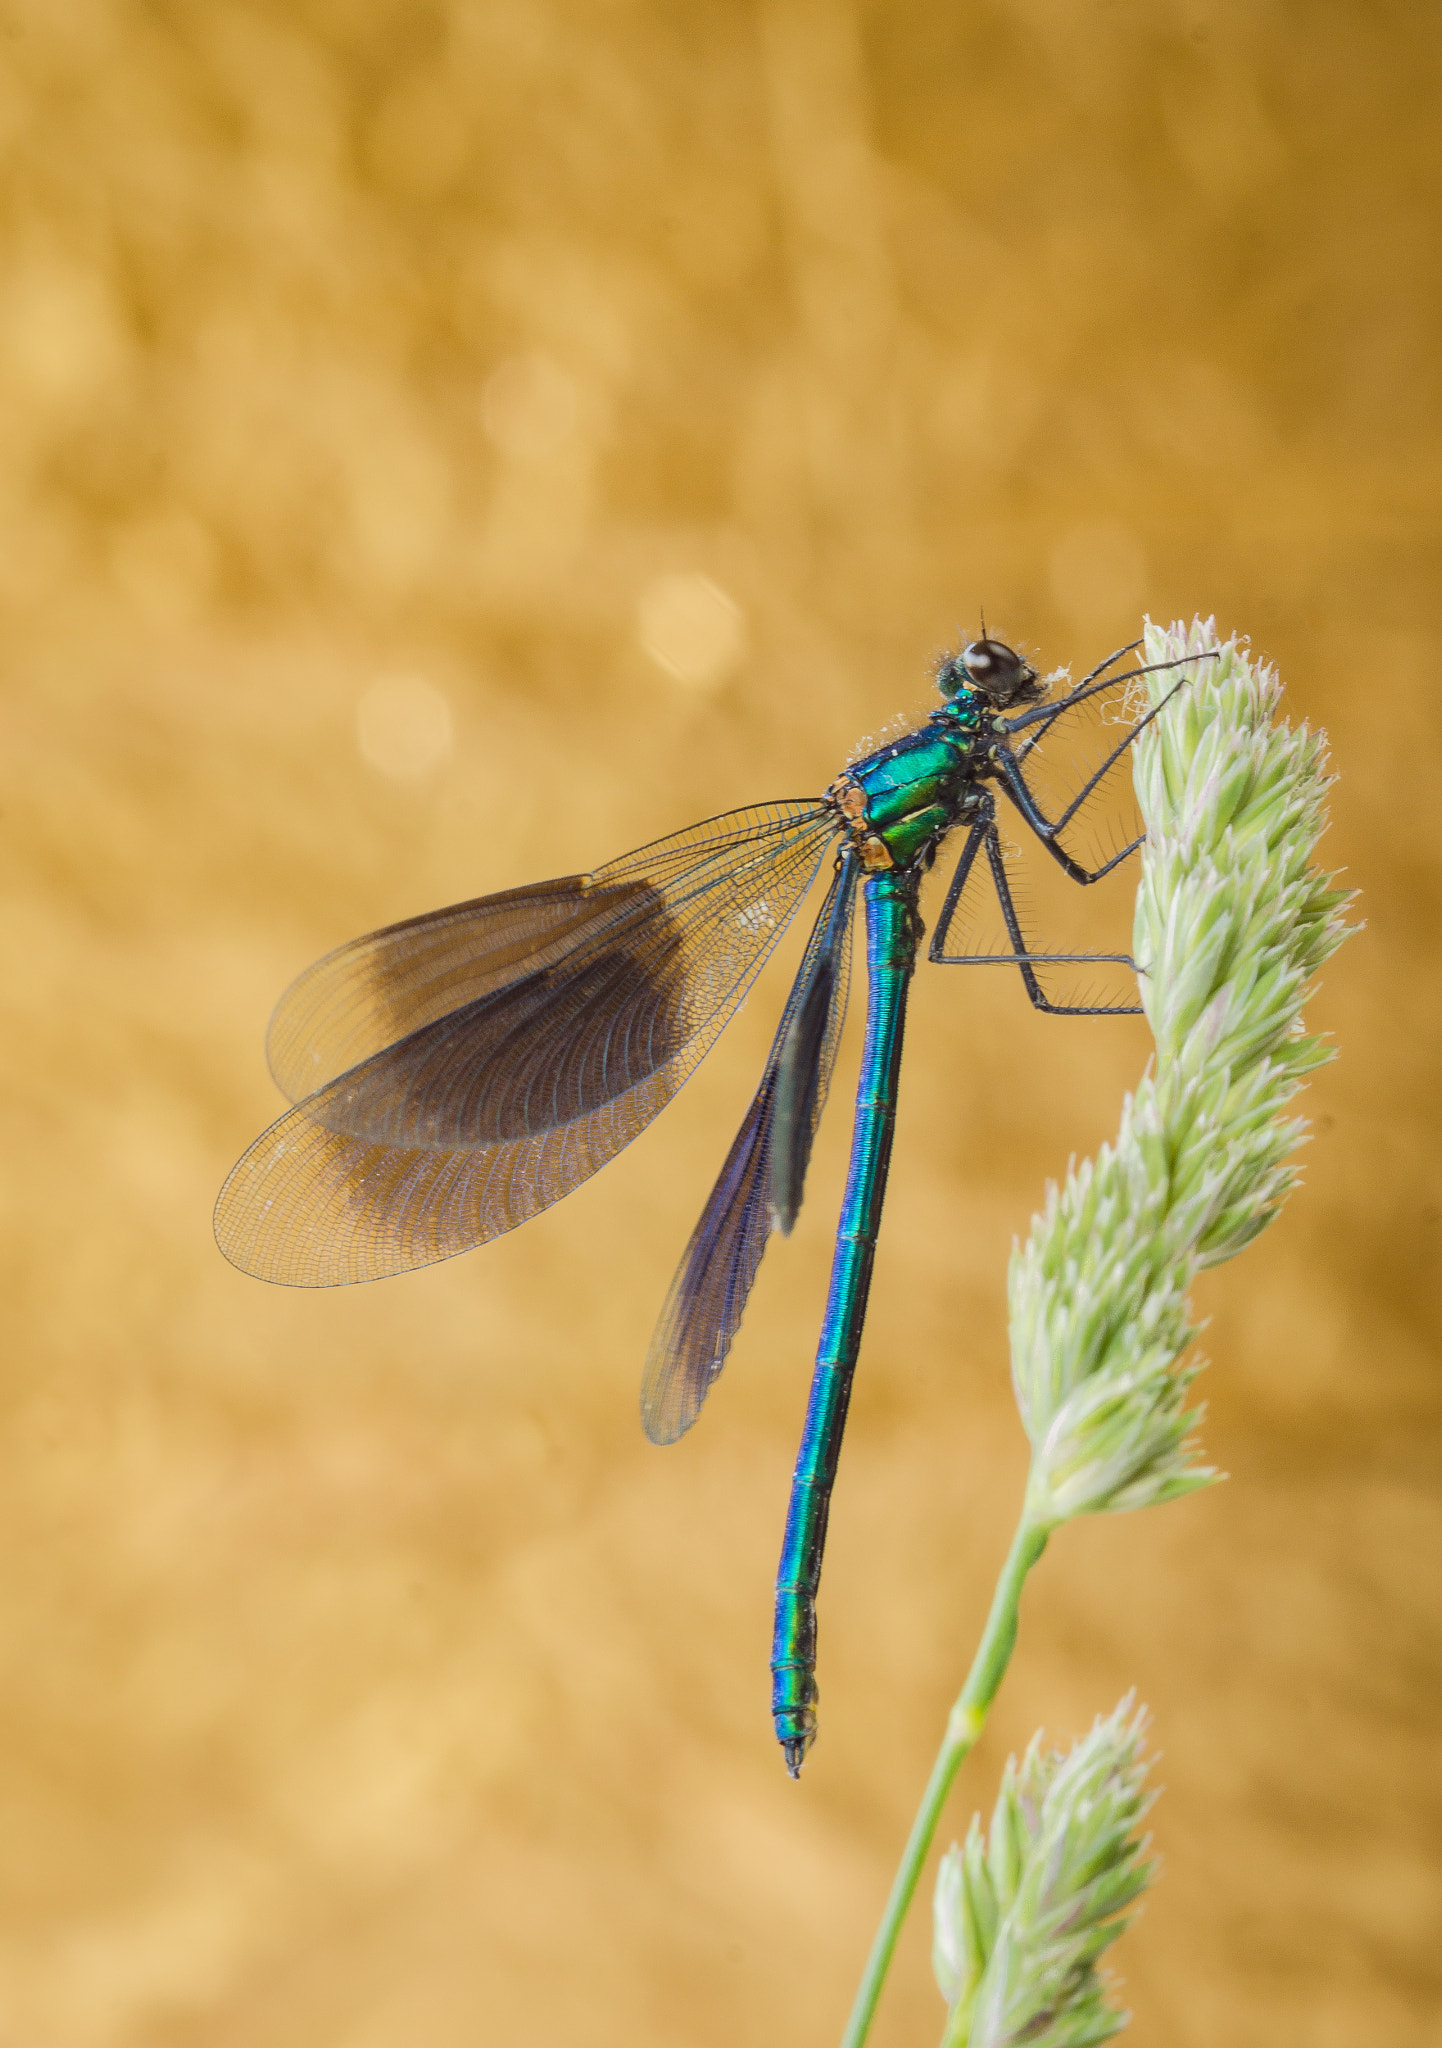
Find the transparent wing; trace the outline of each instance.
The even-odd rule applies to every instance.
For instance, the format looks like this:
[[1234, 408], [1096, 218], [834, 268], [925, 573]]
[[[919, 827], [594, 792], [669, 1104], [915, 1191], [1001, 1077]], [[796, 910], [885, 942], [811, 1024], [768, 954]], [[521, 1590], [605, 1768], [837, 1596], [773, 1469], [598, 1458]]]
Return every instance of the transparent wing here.
[[651, 899], [647, 883], [605, 885], [599, 877], [571, 876], [456, 905], [393, 925], [343, 945], [305, 970], [281, 997], [268, 1027], [266, 1055], [276, 1084], [296, 1103], [412, 1032], [439, 1023], [524, 977], [538, 974], [644, 913]]
[[841, 864], [817, 919], [757, 1090], [678, 1268], [652, 1338], [643, 1379], [641, 1409], [645, 1433], [658, 1445], [675, 1441], [690, 1427], [729, 1353], [774, 1222], [789, 1230], [800, 1203], [812, 1142], [826, 1099], [844, 1022], [849, 978], [856, 864], [849, 856]]
[[244, 1271], [286, 1284], [321, 1285], [376, 1278], [452, 1256], [520, 1224], [572, 1190], [624, 1147], [677, 1091], [727, 1022], [809, 886], [836, 824], [824, 809], [801, 803], [752, 807], [691, 828], [596, 871], [465, 904], [388, 928], [330, 954], [295, 982], [278, 1007], [268, 1046], [278, 1081], [301, 1099], [246, 1152], [222, 1188], [214, 1220], [222, 1251]]

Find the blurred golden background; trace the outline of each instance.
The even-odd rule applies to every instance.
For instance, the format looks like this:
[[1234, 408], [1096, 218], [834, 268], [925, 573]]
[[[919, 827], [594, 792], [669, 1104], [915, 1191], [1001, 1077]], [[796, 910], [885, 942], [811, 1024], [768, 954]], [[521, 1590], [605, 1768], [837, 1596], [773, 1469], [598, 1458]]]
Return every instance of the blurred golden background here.
[[[5, 1214], [0, 1741], [0, 2043], [5, 2048], [357, 2048], [833, 2041], [1008, 1534], [1024, 1462], [1005, 1372], [1004, 1263], [1051, 1175], [1113, 1131], [1146, 1031], [1038, 1018], [1001, 978], [922, 971], [915, 992], [894, 1177], [822, 1597], [822, 1735], [799, 1788], [786, 1781], [766, 1717], [770, 1586], [822, 1299], [849, 1114], [833, 1104], [797, 1238], [772, 1250], [729, 1369], [698, 1431], [666, 1454], [642, 1440], [635, 1395], [652, 1316], [759, 1071], [796, 946], [653, 1132], [571, 1201], [474, 1257], [377, 1287], [307, 1296], [245, 1281], [213, 1249], [208, 1218], [223, 1172], [278, 1105], [260, 1051], [267, 1011], [290, 975], [342, 938], [442, 902], [592, 865], [724, 807], [822, 789], [860, 737], [928, 703], [931, 659], [976, 623], [1077, 669], [1158, 618], [1213, 612], [1282, 668], [1291, 712], [1329, 727], [1340, 777], [1328, 854], [1364, 889], [1367, 929], [1332, 965], [1311, 1016], [1342, 1048], [1313, 1091], [1305, 1187], [1259, 1246], [1206, 1282], [1208, 1448], [1232, 1483], [1180, 1506], [1066, 1531], [1028, 1594], [1019, 1658], [954, 1804], [955, 1833], [1035, 1725], [1069, 1737], [1135, 1684], [1156, 1713], [1163, 1882], [1117, 1955], [1140, 2044], [1421, 2048], [1439, 2021], [1438, 1014], [1439, 14], [1410, 0], [1150, 0], [756, 0], [4, 0], [0, 7], [0, 532]], [[940, 2032], [920, 1911], [875, 2038], [893, 2048]]]

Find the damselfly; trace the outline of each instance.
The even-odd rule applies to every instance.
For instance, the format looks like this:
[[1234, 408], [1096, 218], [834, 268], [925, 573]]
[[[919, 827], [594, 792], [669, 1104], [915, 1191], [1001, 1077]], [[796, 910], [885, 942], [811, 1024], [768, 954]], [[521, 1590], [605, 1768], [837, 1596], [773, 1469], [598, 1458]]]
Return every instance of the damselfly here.
[[[756, 1093], [672, 1283], [645, 1365], [641, 1414], [653, 1441], [671, 1443], [690, 1427], [727, 1356], [771, 1230], [791, 1230], [843, 1028], [856, 894], [865, 901], [868, 1006], [851, 1153], [817, 1360], [786, 1525], [774, 1610], [773, 1720], [793, 1776], [816, 1734], [815, 1604], [831, 1492], [863, 1325], [892, 1142], [907, 994], [921, 936], [918, 888], [950, 833], [964, 834], [928, 954], [936, 964], [1013, 965], [1036, 1008], [1073, 1016], [1136, 1012], [1133, 962], [1121, 952], [1051, 949], [1039, 941], [1022, 883], [1028, 844], [1074, 884], [1096, 883], [1140, 845], [1123, 757], [1155, 711], [1131, 696], [1144, 669], [1117, 670], [1126, 647], [1054, 700], [1030, 663], [985, 632], [937, 668], [942, 703], [921, 724], [848, 766], [819, 801], [775, 802], [710, 819], [596, 870], [462, 903], [388, 927], [332, 951], [293, 982], [274, 1012], [266, 1047], [273, 1076], [294, 1106], [249, 1147], [224, 1184], [215, 1211], [220, 1249], [241, 1270], [269, 1281], [316, 1286], [376, 1279], [456, 1255], [519, 1225], [574, 1189], [627, 1145], [677, 1092], [737, 1009], [828, 856], [831, 876]], [[1025, 836], [1021, 848], [1003, 841], [997, 798]]]

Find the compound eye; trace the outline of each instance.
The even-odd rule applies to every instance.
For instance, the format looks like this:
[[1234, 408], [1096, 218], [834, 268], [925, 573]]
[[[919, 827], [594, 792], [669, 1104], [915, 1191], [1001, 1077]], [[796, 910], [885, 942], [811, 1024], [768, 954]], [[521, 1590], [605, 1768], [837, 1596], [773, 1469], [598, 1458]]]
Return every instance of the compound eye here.
[[1008, 701], [1022, 681], [1026, 666], [1014, 651], [1004, 643], [986, 638], [966, 646], [962, 658], [974, 685], [991, 697], [1003, 703]]
[[974, 685], [999, 707], [1036, 700], [1036, 671], [1006, 644], [989, 638], [984, 638], [964, 648], [962, 661]]

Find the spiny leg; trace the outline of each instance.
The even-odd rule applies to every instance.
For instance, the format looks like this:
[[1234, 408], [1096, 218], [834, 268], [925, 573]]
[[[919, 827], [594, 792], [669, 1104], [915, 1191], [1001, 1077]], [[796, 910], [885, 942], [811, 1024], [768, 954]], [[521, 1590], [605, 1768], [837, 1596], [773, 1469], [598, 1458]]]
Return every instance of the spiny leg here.
[[[1015, 965], [1022, 973], [1028, 994], [1036, 1007], [1054, 1014], [1136, 1014], [1134, 1005], [1063, 1006], [1052, 1003], [1041, 989], [1034, 970], [1037, 966], [1085, 964], [1134, 966], [1129, 955], [1102, 955], [1087, 953], [1035, 953], [1028, 950], [1012, 896], [995, 822], [995, 801], [988, 795], [972, 827], [947, 892], [929, 949], [929, 959], [937, 965]], [[1013, 951], [1009, 953], [949, 954], [943, 949], [956, 911], [983, 845]]]
[[[1081, 885], [1090, 885], [1109, 873], [1142, 844], [1144, 834], [1132, 840], [1096, 869], [1089, 869], [1072, 857], [1057, 841], [1062, 823], [1053, 824], [1045, 818], [1017, 763], [1009, 754], [1000, 754], [998, 761], [998, 770], [1003, 790], [1026, 824], [1047, 852], [1071, 879]], [[1068, 820], [1076, 810], [1073, 804], [1065, 815]]]
[[1014, 949], [1012, 961], [1020, 970], [1030, 1000], [1037, 1009], [1051, 1014], [1080, 1015], [1141, 1014], [1141, 1006], [1117, 1004], [1069, 1005], [1053, 1003], [1046, 997], [1034, 970], [1039, 965], [1088, 962], [1135, 965], [1130, 956], [1081, 954], [1033, 954], [1028, 951], [1012, 897], [998, 834], [993, 823], [986, 833], [986, 847], [993, 880], [1002, 912]]
[[[1129, 729], [1082, 786], [1056, 821], [1047, 819], [1024, 776], [1021, 764], [1043, 734], [1039, 734], [1017, 755], [1001, 749], [996, 756], [997, 771], [1006, 792], [1028, 826], [1070, 878], [1081, 884], [1093, 883], [1109, 873], [1143, 843], [1144, 834], [1137, 836], [1095, 870], [1083, 867], [1058, 844], [1060, 835], [1123, 755], [1184, 684], [1183, 677]], [[1051, 709], [1058, 715], [1081, 698], [1078, 692]], [[1113, 684], [1150, 671], [1141, 669], [1108, 680]], [[1178, 662], [1151, 665], [1153, 669], [1176, 667]]]
[[[1143, 643], [1136, 641], [1117, 649], [1085, 675], [1057, 701], [1037, 708], [1044, 714], [1060, 715], [1062, 711], [1085, 700], [1091, 685], [1104, 678], [1099, 687], [1128, 678], [1106, 678], [1105, 673], [1115, 662], [1136, 650]], [[1042, 724], [1042, 730], [1028, 740], [1018, 757], [1023, 760], [1049, 729], [1049, 722]]]
[[982, 808], [973, 824], [951, 880], [930, 944], [928, 958], [935, 964], [971, 964], [964, 955], [953, 959], [942, 951], [947, 934], [979, 851], [995, 816], [994, 800], [988, 795], [982, 799]]
[[[1001, 730], [1013, 734], [1035, 727], [1039, 729], [1021, 750], [1018, 758], [1024, 759], [1059, 717], [1106, 690], [1146, 675], [1185, 665], [1191, 661], [1218, 657], [1220, 650], [1212, 649], [1160, 663], [1143, 665], [1115, 676], [1104, 676], [1098, 681], [1086, 678], [1059, 700], [1034, 707], [1000, 723]], [[1163, 706], [1157, 705], [1148, 715], [1147, 723]], [[1186, 679], [1181, 678], [1177, 687], [1181, 687]]]

